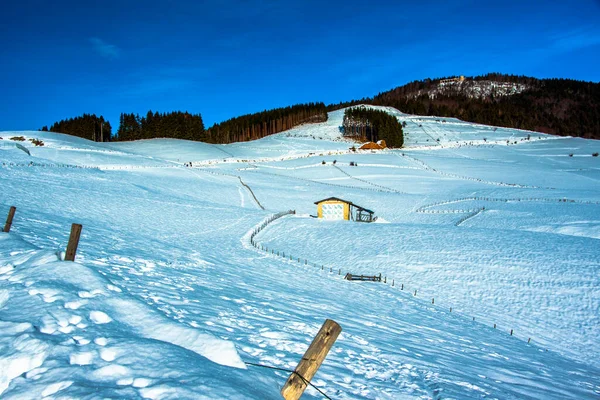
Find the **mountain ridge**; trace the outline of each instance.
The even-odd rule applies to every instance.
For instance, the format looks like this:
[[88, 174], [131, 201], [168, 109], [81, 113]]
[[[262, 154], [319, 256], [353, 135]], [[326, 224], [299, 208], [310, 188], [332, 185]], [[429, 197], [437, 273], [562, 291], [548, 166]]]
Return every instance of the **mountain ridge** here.
[[[149, 129], [138, 135], [123, 135], [125, 131], [141, 131], [146, 124], [144, 118], [131, 114], [123, 114], [116, 135], [110, 137], [110, 123], [94, 114], [52, 124], [50, 131], [65, 133], [97, 141], [130, 140], [165, 137], [164, 129], [177, 133], [176, 137], [218, 144], [252, 140], [289, 129], [303, 123], [324, 121], [326, 112], [361, 104], [394, 107], [404, 113], [423, 116], [453, 117], [469, 122], [502, 127], [528, 130], [557, 135], [600, 139], [600, 83], [588, 82], [560, 78], [542, 79], [497, 73], [489, 73], [485, 75], [471, 77], [457, 76], [413, 81], [370, 97], [327, 105], [320, 103], [309, 103], [261, 111], [231, 118], [204, 130], [201, 114], [193, 116], [200, 121], [200, 128], [193, 135], [188, 133], [189, 128], [188, 113], [175, 112], [163, 114], [163, 119], [169, 118], [169, 124], [163, 124], [162, 129]], [[106, 124], [107, 128], [102, 136], [100, 127]], [[183, 118], [170, 118], [175, 113]], [[130, 117], [126, 122], [123, 115]], [[134, 124], [123, 125], [128, 121]], [[40, 130], [49, 130], [46, 126]]]
[[495, 73], [465, 78], [455, 77], [415, 81], [378, 94], [369, 100], [376, 105], [392, 106], [406, 113], [418, 115], [433, 115], [441, 117], [455, 117], [466, 121], [504, 127], [530, 130], [557, 135], [600, 139], [600, 84], [559, 78], [545, 79]]

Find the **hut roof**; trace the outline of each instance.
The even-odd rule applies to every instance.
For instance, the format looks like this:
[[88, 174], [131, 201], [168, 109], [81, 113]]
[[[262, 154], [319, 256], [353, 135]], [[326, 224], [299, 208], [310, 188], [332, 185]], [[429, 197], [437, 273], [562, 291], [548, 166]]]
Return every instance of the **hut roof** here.
[[383, 149], [383, 147], [376, 143], [372, 142], [367, 142], [363, 144], [359, 149], [374, 150], [379, 149]]

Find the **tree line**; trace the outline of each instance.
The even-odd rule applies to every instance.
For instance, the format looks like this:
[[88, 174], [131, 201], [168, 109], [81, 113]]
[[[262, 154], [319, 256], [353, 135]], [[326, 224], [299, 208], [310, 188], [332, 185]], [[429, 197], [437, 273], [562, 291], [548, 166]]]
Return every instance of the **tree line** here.
[[363, 106], [347, 108], [344, 113], [343, 126], [344, 136], [350, 137], [362, 141], [367, 141], [376, 142], [380, 140], [385, 140], [387, 147], [398, 148], [403, 147], [404, 141], [403, 130], [401, 125], [397, 118], [384, 111], [368, 108]]
[[266, 136], [287, 130], [304, 123], [314, 123], [327, 121], [327, 108], [324, 103], [306, 103], [254, 113], [236, 117], [214, 125], [208, 129], [206, 141], [210, 143], [224, 143], [241, 142], [259, 139]]
[[167, 113], [152, 112], [150, 109], [146, 115], [141, 117], [137, 114], [131, 113], [121, 113], [117, 133], [114, 140], [121, 141], [127, 141], [156, 138], [172, 138], [199, 141], [205, 141], [206, 137], [206, 133], [201, 114], [193, 114], [179, 111]]
[[[144, 117], [134, 113], [120, 113], [119, 126], [115, 136], [111, 136], [110, 124], [101, 117], [85, 114], [81, 117], [77, 117], [55, 123], [51, 126], [50, 131], [69, 134], [96, 141], [127, 141], [156, 138], [172, 138], [221, 144], [254, 140], [290, 129], [304, 123], [323, 122], [327, 120], [327, 109], [324, 103], [308, 103], [264, 111], [233, 118], [223, 122], [215, 124], [206, 130], [201, 115], [178, 111], [167, 113], [148, 111]], [[40, 130], [49, 130], [46, 126]]]
[[391, 106], [409, 114], [459, 118], [466, 121], [490, 125], [531, 130], [554, 134], [600, 139], [600, 84], [566, 79], [538, 79], [530, 77], [493, 73], [466, 79], [476, 81], [491, 81], [524, 84], [528, 90], [508, 96], [494, 96], [493, 92], [480, 98], [472, 98], [459, 91], [439, 94], [431, 98], [427, 92], [438, 87], [441, 78], [415, 81], [371, 97], [326, 106], [322, 103], [309, 103], [274, 109], [232, 118], [205, 129], [201, 115], [182, 112], [161, 113], [149, 111], [144, 117], [131, 113], [121, 113], [117, 134], [112, 136], [110, 123], [101, 116], [89, 114], [57, 122], [50, 127], [49, 131], [65, 133], [97, 141], [146, 139], [160, 137], [167, 137], [216, 143], [228, 143], [254, 140], [292, 128], [303, 123], [327, 121], [327, 112], [364, 103], [376, 105]]
[[63, 120], [53, 123], [50, 127], [44, 126], [40, 130], [67, 134], [99, 142], [106, 142], [111, 141], [112, 132], [112, 128], [109, 122], [102, 116], [97, 116], [94, 114], [84, 114], [80, 116]]

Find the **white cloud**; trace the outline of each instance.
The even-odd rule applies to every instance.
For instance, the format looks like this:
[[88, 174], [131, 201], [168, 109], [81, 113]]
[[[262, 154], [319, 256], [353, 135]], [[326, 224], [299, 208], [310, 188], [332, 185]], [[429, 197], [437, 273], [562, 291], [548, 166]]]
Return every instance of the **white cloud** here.
[[108, 43], [96, 37], [89, 38], [89, 40], [96, 52], [105, 58], [114, 59], [119, 58], [121, 50], [116, 46]]

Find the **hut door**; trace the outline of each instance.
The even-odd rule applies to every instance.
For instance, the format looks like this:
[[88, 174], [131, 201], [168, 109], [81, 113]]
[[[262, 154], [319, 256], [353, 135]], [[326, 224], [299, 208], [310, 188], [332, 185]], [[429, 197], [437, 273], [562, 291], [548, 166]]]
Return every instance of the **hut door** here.
[[330, 220], [344, 220], [344, 204], [339, 203], [337, 204], [323, 204], [322, 207], [323, 218]]

